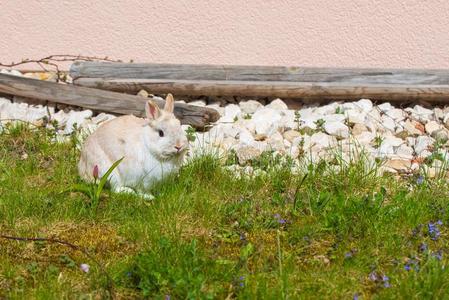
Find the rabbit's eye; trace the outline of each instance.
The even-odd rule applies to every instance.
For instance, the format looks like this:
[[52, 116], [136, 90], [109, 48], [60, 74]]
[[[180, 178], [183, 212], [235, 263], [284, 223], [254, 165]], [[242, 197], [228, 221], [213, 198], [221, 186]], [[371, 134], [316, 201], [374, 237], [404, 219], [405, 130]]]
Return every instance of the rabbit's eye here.
[[161, 130], [158, 131], [160, 137], [163, 137], [164, 136], [164, 132]]

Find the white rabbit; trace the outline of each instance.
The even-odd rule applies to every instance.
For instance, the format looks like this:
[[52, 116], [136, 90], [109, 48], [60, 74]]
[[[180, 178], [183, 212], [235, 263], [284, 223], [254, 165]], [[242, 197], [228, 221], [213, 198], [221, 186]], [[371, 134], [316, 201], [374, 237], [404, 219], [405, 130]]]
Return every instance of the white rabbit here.
[[129, 115], [116, 118], [106, 122], [87, 138], [81, 151], [81, 156], [78, 168], [80, 176], [88, 182], [94, 181], [93, 169], [98, 165], [98, 177], [103, 176], [113, 163], [123, 157], [125, 158], [112, 173], [108, 180], [114, 192], [134, 192], [141, 193], [148, 189], [152, 184], [161, 179], [165, 175], [177, 170], [182, 162], [184, 155], [188, 149], [188, 140], [179, 120], [173, 115], [174, 101], [172, 94], [167, 94], [164, 110], [160, 110], [156, 103], [150, 100], [146, 104], [145, 109], [146, 115], [145, 119]]

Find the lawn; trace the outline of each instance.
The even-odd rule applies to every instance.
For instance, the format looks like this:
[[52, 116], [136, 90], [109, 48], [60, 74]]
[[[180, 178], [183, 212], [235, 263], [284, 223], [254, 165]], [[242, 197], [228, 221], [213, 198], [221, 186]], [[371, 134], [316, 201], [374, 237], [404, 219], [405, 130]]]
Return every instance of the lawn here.
[[[169, 177], [151, 190], [156, 199], [149, 201], [136, 196], [113, 194], [105, 189], [97, 206], [86, 195], [73, 188], [81, 184], [76, 168], [79, 152], [76, 148], [76, 138], [65, 144], [52, 144], [54, 135], [51, 131], [15, 125], [7, 128], [0, 136], [0, 231], [3, 236], [51, 239], [34, 241], [0, 238], [0, 298], [21, 299], [89, 299], [93, 298], [216, 299], [368, 299], [372, 298], [433, 299], [449, 298], [449, 269], [445, 267], [448, 261], [449, 187], [446, 179], [428, 179], [418, 174], [402, 178], [390, 176], [377, 177], [374, 169], [366, 167], [364, 163], [346, 163], [336, 159], [332, 164], [323, 162], [309, 167], [307, 173], [292, 174], [290, 161], [266, 155], [252, 163], [254, 168], [267, 171], [253, 176], [237, 176], [225, 167], [226, 162], [207, 154], [192, 160], [175, 176]], [[54, 239], [71, 243], [67, 245], [57, 243]]]

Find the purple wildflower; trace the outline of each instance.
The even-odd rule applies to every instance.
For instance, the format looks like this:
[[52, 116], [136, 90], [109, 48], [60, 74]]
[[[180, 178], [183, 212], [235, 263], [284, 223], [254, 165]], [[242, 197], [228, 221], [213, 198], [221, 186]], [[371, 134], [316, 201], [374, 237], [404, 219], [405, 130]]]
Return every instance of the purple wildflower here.
[[240, 287], [244, 287], [245, 276], [240, 276], [238, 282], [239, 280], [239, 285]]
[[352, 252], [346, 252], [345, 255], [346, 260], [347, 259], [352, 258], [353, 254]]
[[165, 299], [164, 297], [165, 300], [170, 300], [171, 298], [171, 296], [169, 295], [165, 295]]
[[278, 220], [276, 221], [280, 224], [284, 224], [288, 222], [287, 221], [286, 219], [281, 219], [283, 218], [279, 215], [281, 214], [276, 214], [275, 213], [274, 218]]
[[378, 280], [378, 276], [376, 272], [374, 271], [369, 274], [369, 279], [372, 281], [376, 281]]
[[443, 222], [440, 220], [439, 220], [435, 223], [438, 225], [443, 225]]
[[408, 264], [405, 264], [404, 268], [406, 271], [410, 271], [411, 269], [411, 268], [410, 264], [406, 263]]
[[383, 284], [385, 288], [387, 288], [391, 287], [390, 283], [389, 282], [389, 277], [385, 275], [383, 275], [382, 278]]
[[420, 185], [424, 182], [424, 176], [420, 175], [419, 175], [416, 181], [417, 184]]
[[359, 295], [357, 292], [355, 295], [354, 293], [353, 300], [358, 300], [359, 299]]
[[428, 223], [428, 233], [432, 240], [434, 240], [434, 241], [438, 239], [440, 235], [441, 234], [439, 228], [437, 227], [443, 223], [440, 221], [435, 222], [437, 223], [431, 223], [433, 222]]
[[421, 243], [419, 247], [419, 251], [422, 252], [423, 252], [427, 251], [428, 247], [426, 243]]

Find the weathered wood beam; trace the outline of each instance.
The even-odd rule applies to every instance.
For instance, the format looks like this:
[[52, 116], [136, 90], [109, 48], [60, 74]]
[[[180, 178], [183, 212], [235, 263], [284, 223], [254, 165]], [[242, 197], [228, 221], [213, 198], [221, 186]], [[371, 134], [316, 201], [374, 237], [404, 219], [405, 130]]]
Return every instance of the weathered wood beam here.
[[449, 85], [415, 84], [379, 84], [336, 82], [296, 82], [274, 81], [242, 81], [220, 80], [182, 80], [160, 79], [114, 79], [92, 78], [79, 78], [75, 84], [108, 90], [132, 93], [136, 93], [143, 88], [152, 93], [165, 93], [169, 92], [180, 95], [212, 95], [276, 97], [287, 98], [299, 98], [305, 100], [321, 101], [326, 100], [358, 100], [362, 98], [383, 101], [417, 101], [424, 100], [428, 102], [449, 102]]
[[[4, 74], [0, 74], [0, 93], [36, 99], [82, 107], [94, 110], [118, 114], [130, 114], [142, 116], [146, 99], [143, 97], [77, 86], [66, 84], [62, 84], [21, 77]], [[189, 105], [176, 102], [174, 114], [180, 119], [181, 123], [191, 125], [196, 128], [201, 129], [205, 127], [208, 123], [217, 121], [219, 117], [218, 112], [214, 109]], [[155, 99], [155, 101], [161, 108], [165, 103], [165, 101]]]
[[70, 69], [70, 74], [73, 79], [84, 78], [129, 79], [159, 79], [182, 80], [208, 80], [253, 81], [264, 81], [332, 83], [382, 84], [427, 85], [449, 85], [449, 70], [424, 70], [402, 69], [361, 69], [339, 68], [313, 68], [270, 66], [239, 66], [215, 65], [169, 64], [131, 63], [97, 62], [74, 62]]

